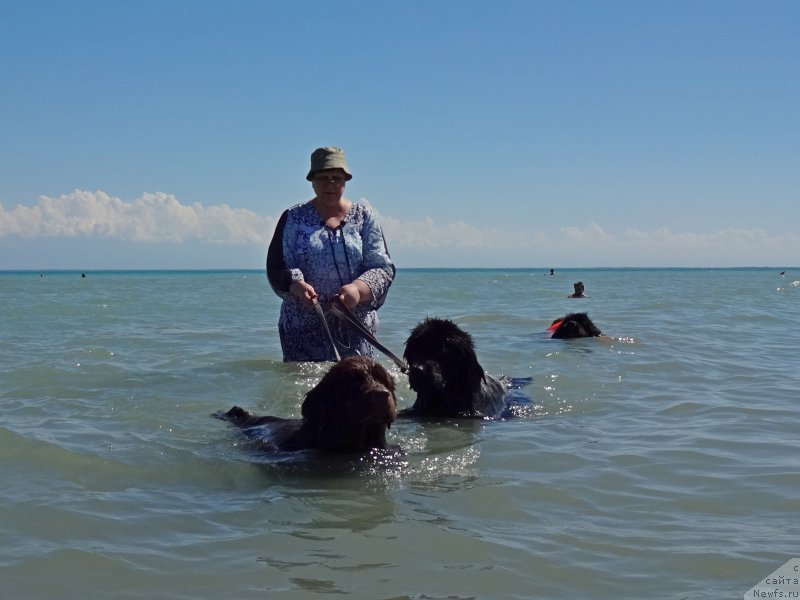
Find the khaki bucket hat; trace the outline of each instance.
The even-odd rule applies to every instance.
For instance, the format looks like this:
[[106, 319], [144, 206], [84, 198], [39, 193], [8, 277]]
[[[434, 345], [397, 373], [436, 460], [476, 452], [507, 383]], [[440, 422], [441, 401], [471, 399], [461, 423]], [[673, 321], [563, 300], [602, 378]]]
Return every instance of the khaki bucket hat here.
[[352, 179], [352, 175], [347, 165], [344, 150], [338, 147], [319, 147], [311, 154], [310, 163], [310, 169], [306, 177], [307, 181], [311, 181], [315, 172], [330, 169], [341, 169], [344, 171], [346, 180]]

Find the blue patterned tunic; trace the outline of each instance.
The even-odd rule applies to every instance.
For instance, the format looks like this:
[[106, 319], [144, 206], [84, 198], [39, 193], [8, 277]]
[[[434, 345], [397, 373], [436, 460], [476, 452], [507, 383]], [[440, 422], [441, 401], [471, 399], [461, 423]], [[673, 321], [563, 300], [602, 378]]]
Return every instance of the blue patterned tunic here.
[[352, 328], [329, 312], [330, 303], [342, 286], [358, 279], [366, 283], [372, 293], [373, 301], [355, 306], [354, 313], [374, 335], [377, 331], [378, 321], [376, 310], [382, 305], [395, 274], [395, 269], [388, 252], [383, 234], [370, 211], [365, 205], [353, 203], [338, 227], [334, 229], [327, 227], [311, 201], [290, 208], [281, 215], [268, 251], [267, 264], [267, 276], [273, 291], [283, 299], [279, 320], [279, 331], [284, 361], [316, 361], [335, 360], [335, 354], [317, 313], [306, 308], [288, 291], [293, 281], [305, 281], [314, 287], [341, 356], [364, 355], [373, 356], [372, 346]]

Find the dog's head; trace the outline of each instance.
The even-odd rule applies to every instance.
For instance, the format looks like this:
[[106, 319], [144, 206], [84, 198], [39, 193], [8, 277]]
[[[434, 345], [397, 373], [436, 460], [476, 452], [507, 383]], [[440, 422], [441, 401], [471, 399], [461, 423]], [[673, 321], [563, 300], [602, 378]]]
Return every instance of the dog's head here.
[[603, 335], [601, 331], [596, 327], [589, 317], [587, 313], [570, 313], [560, 319], [556, 319], [551, 326], [553, 332], [552, 337], [558, 339], [569, 339], [589, 337], [597, 337]]
[[[471, 336], [451, 321], [443, 319], [429, 318], [414, 327], [406, 343], [404, 357], [409, 366], [409, 385], [418, 395], [417, 402], [425, 404], [436, 403], [443, 414], [455, 414], [468, 411], [472, 408], [469, 404], [471, 395], [480, 388], [481, 381], [484, 377], [484, 371], [478, 361]], [[436, 411], [434, 407], [428, 406], [424, 408]]]
[[381, 364], [368, 357], [356, 356], [342, 359], [334, 365], [313, 389], [308, 392], [302, 405], [302, 416], [314, 430], [322, 449], [358, 452], [373, 448], [387, 448], [386, 432], [396, 417], [395, 381]]

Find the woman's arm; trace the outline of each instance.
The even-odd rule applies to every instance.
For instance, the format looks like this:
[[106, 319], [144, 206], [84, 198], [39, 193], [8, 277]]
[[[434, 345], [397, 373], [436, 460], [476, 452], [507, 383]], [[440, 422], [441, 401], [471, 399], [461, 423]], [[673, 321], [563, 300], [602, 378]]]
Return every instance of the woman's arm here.
[[314, 288], [305, 282], [302, 272], [298, 269], [289, 267], [286, 261], [283, 242], [289, 211], [288, 209], [281, 214], [268, 249], [266, 264], [266, 274], [271, 287], [278, 296], [285, 299], [291, 295], [297, 298], [306, 305], [311, 306], [311, 299], [317, 297]]
[[288, 210], [283, 212], [277, 223], [273, 236], [268, 249], [266, 264], [266, 274], [271, 287], [279, 295], [289, 293], [289, 288], [292, 282], [291, 277], [291, 272], [286, 266], [283, 253], [283, 237], [286, 221], [288, 217]]
[[353, 283], [357, 285], [366, 285], [370, 292], [362, 297], [361, 302], [372, 302], [372, 308], [378, 309], [384, 303], [386, 296], [395, 276], [396, 270], [390, 256], [382, 230], [375, 220], [371, 212], [365, 208], [364, 222], [361, 232], [363, 257], [362, 266], [363, 272]]

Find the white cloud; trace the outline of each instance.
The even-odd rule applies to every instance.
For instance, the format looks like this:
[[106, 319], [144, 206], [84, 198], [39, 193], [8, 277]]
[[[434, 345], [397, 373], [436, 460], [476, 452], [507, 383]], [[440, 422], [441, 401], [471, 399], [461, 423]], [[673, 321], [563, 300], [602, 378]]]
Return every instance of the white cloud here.
[[262, 217], [251, 211], [233, 208], [225, 204], [207, 207], [200, 204], [183, 205], [174, 196], [162, 193], [145, 194], [130, 203], [102, 192], [77, 191], [55, 198], [41, 196], [36, 206], [18, 206], [8, 212], [0, 204], [0, 238], [13, 235], [25, 238], [50, 237], [94, 237], [124, 241], [155, 242], [178, 242], [197, 240], [214, 243], [235, 244], [245, 243], [266, 244], [274, 228], [275, 220], [269, 217]]
[[[475, 251], [472, 265], [483, 253], [502, 258], [503, 262], [494, 261], [492, 265], [517, 267], [556, 264], [564, 266], [755, 266], [792, 264], [800, 254], [800, 235], [794, 233], [770, 234], [761, 229], [728, 229], [702, 233], [674, 233], [665, 228], [649, 231], [629, 229], [620, 234], [610, 233], [594, 222], [585, 228], [568, 226], [546, 231], [499, 230], [479, 227], [459, 222], [437, 225], [430, 218], [414, 222], [404, 222], [398, 219], [385, 217], [380, 220], [392, 248], [459, 249], [465, 252]], [[525, 226], [510, 222], [510, 228]]]
[[[572, 266], [744, 266], [791, 265], [800, 254], [800, 235], [793, 233], [773, 234], [760, 229], [729, 229], [700, 233], [690, 232], [676, 233], [664, 228], [648, 231], [632, 229], [613, 234], [594, 222], [583, 228], [574, 225], [559, 227], [545, 223], [534, 231], [532, 226], [512, 221], [503, 229], [458, 221], [439, 224], [428, 218], [409, 220], [381, 215], [376, 212], [394, 257], [400, 267], [475, 266], [509, 267]], [[272, 235], [277, 217], [261, 216], [249, 210], [232, 208], [226, 204], [210, 206], [181, 204], [174, 196], [163, 193], [145, 194], [130, 202], [100, 192], [77, 191], [54, 198], [42, 196], [34, 206], [18, 206], [8, 211], [0, 204], [0, 241], [63, 239], [135, 243], [197, 245], [215, 244], [221, 257], [228, 252], [234, 264], [241, 260], [241, 253], [227, 250], [222, 246], [259, 246], [263, 251], [247, 253], [260, 258]]]

